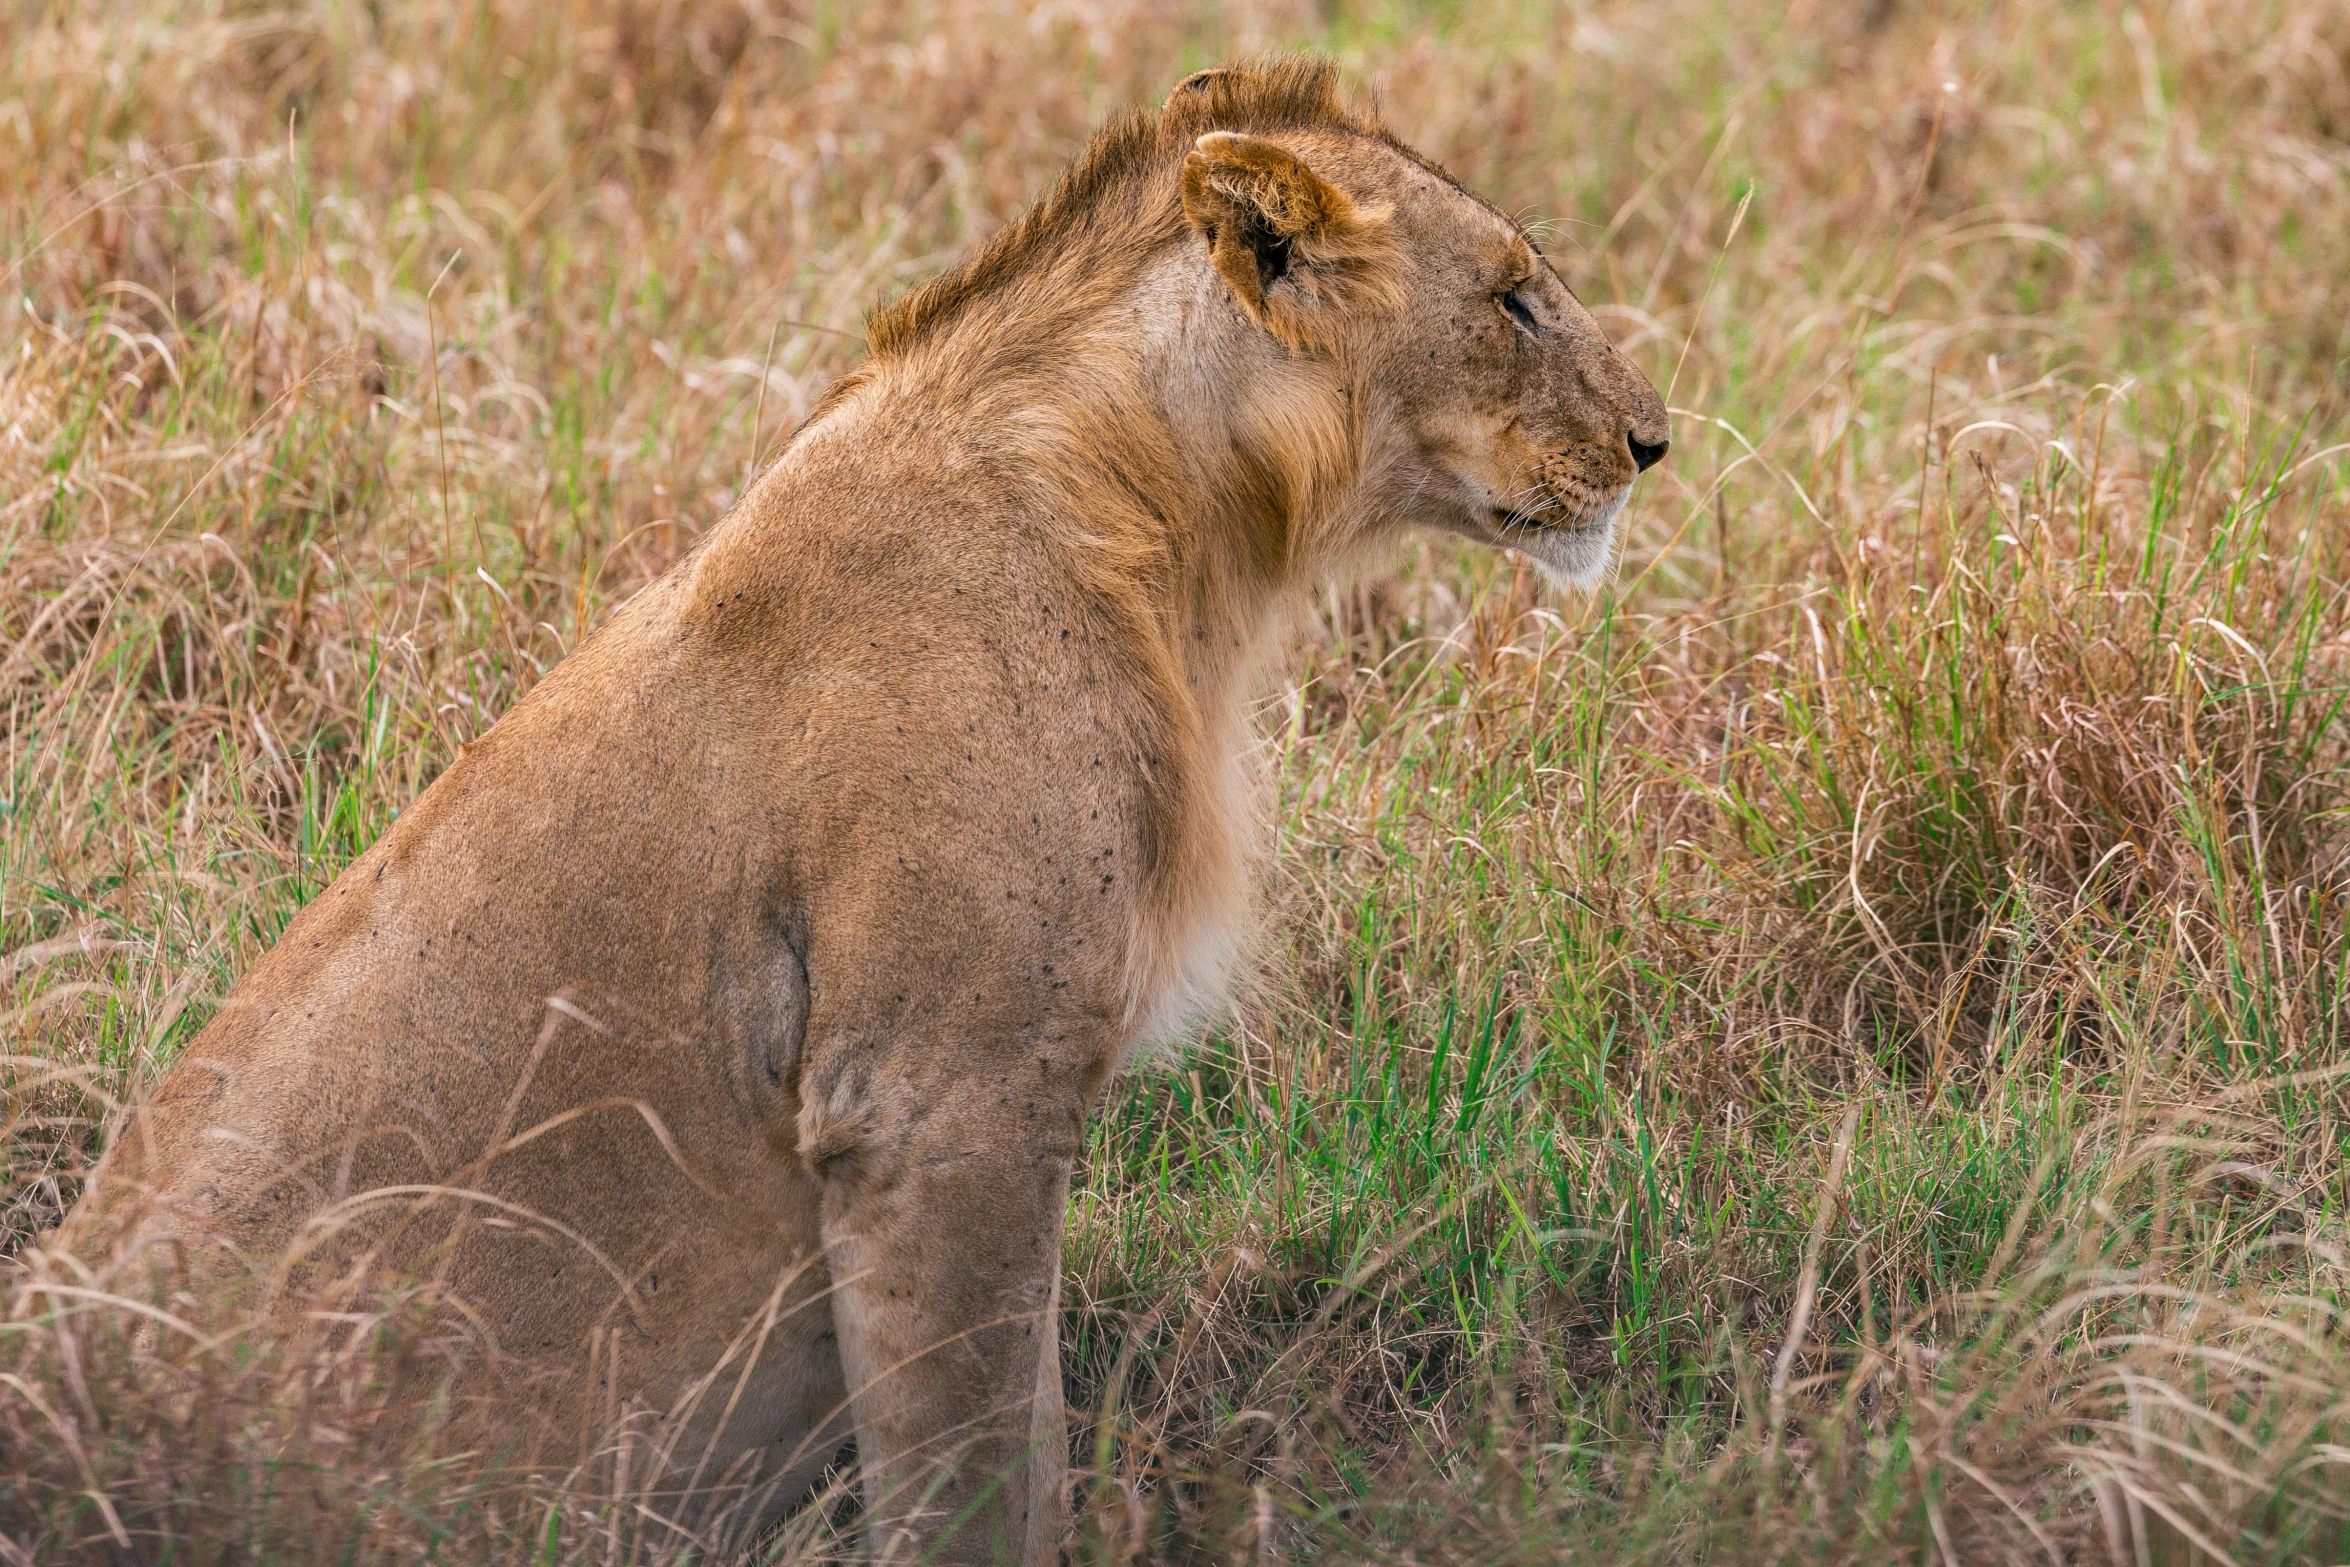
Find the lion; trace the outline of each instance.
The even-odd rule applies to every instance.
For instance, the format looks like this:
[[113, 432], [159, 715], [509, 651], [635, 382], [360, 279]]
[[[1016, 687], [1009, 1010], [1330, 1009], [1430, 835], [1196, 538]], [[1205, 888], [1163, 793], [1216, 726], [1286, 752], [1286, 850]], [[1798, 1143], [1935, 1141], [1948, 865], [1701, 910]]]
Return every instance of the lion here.
[[1038, 205], [967, 261], [869, 318], [869, 357], [836, 384], [728, 517], [550, 672], [288, 925], [118, 1134], [66, 1231], [68, 1242], [162, 1236], [205, 1256], [356, 1255], [435, 1273], [508, 1363], [581, 1400], [611, 1399], [670, 1418], [677, 1474], [755, 1474], [784, 1509], [854, 1440], [876, 1561], [1053, 1561], [1066, 1517], [1066, 1449], [1056, 1328], [1063, 1219], [1086, 1120], [1115, 1071], [1212, 1009], [1238, 958], [1250, 905], [1246, 696], [1309, 588], [1414, 526], [1517, 550], [1562, 583], [1588, 589], [1607, 571], [1634, 478], [1668, 450], [1667, 410], [1518, 225], [1345, 101], [1328, 64], [1284, 58], [1202, 73], [1104, 129]]

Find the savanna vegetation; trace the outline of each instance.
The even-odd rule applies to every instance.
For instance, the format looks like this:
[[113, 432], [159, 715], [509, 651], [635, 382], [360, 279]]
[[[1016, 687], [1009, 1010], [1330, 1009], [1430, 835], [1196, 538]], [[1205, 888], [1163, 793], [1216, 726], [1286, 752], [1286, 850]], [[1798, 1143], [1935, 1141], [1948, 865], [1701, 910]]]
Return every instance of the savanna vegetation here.
[[[1073, 1202], [1064, 1323], [1081, 1518], [1073, 1561], [2338, 1562], [2350, 1553], [2350, 1163], [2350, 3], [2118, 4], [1884, 0], [414, 0], [16, 2], [0, 11], [0, 1010], [6, 1115], [0, 1249], [22, 1260], [73, 1198], [117, 1107], [151, 1081], [290, 914], [600, 618], [691, 546], [861, 347], [862, 311], [938, 270], [1033, 200], [1104, 116], [1234, 52], [1301, 45], [1333, 54], [1404, 135], [1523, 218], [1674, 409], [1673, 454], [1641, 483], [1616, 586], [1591, 604], [1553, 598], [1521, 564], [1432, 541], [1313, 605], [1259, 713], [1271, 817], [1260, 964], [1231, 1016], [1168, 1066], [1112, 1088]], [[626, 1441], [572, 1474], [524, 1472], [391, 1416], [431, 1316], [412, 1300], [285, 1339], [193, 1330], [176, 1304], [100, 1275], [0, 1276], [0, 1560], [660, 1561], [703, 1552], [641, 1508]], [[758, 1546], [759, 1560], [838, 1558], [854, 1537], [846, 1493]]]

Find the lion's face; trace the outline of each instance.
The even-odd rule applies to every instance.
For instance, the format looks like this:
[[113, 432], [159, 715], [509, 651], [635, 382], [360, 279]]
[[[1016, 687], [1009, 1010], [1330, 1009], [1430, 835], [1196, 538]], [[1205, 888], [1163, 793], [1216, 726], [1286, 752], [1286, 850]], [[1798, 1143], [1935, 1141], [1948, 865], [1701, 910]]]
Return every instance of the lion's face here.
[[1387, 199], [1411, 282], [1399, 323], [1405, 330], [1372, 336], [1379, 362], [1370, 380], [1392, 401], [1401, 449], [1382, 485], [1412, 520], [1524, 552], [1553, 576], [1588, 589], [1612, 561], [1618, 522], [1637, 474], [1663, 457], [1670, 437], [1665, 406], [1646, 377], [1612, 346], [1554, 269], [1497, 211], [1424, 168], [1406, 166]]
[[1556, 579], [1588, 589], [1612, 560], [1619, 521], [1636, 474], [1663, 457], [1670, 437], [1665, 406], [1646, 377], [1612, 346], [1554, 269], [1504, 215], [1396, 145], [1370, 136], [1306, 133], [1283, 141], [1224, 135], [1203, 137], [1186, 173], [1185, 209], [1209, 236], [1218, 266], [1257, 319], [1293, 346], [1323, 347], [1346, 366], [1370, 417], [1361, 510], [1370, 519], [1419, 523], [1524, 552]]

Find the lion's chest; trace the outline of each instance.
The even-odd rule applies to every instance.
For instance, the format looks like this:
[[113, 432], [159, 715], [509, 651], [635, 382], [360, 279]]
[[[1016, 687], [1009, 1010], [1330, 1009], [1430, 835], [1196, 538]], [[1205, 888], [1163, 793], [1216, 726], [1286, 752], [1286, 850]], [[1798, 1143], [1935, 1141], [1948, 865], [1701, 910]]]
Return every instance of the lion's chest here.
[[1128, 1033], [1120, 1065], [1132, 1065], [1186, 1038], [1225, 1007], [1253, 934], [1250, 848], [1254, 837], [1253, 789], [1241, 758], [1236, 753], [1189, 808], [1195, 813], [1182, 834], [1183, 852], [1166, 869], [1166, 882], [1153, 888], [1136, 911], [1130, 961]]

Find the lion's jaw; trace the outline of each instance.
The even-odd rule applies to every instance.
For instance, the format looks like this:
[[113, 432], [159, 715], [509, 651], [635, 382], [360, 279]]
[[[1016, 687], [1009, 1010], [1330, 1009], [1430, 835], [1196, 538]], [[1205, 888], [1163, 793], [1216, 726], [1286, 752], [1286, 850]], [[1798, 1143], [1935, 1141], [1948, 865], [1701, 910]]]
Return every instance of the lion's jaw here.
[[1622, 519], [1632, 491], [1628, 484], [1587, 520], [1522, 524], [1505, 529], [1499, 541], [1527, 557], [1553, 584], [1565, 590], [1587, 593], [1596, 591], [1613, 565], [1620, 540]]

